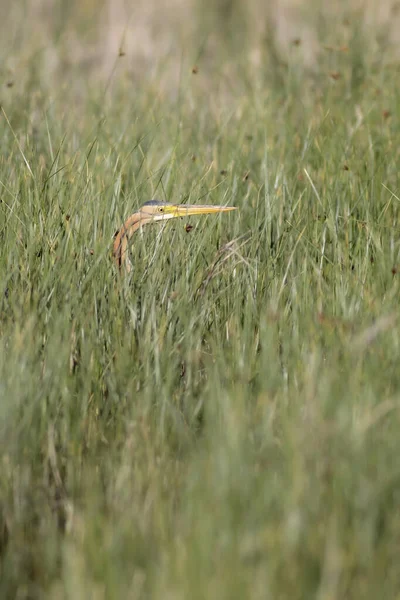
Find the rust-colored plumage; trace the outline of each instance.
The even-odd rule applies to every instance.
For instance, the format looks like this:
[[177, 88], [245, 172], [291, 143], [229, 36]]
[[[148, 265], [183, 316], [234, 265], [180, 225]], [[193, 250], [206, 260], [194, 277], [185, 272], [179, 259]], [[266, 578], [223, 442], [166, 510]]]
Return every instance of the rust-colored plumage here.
[[135, 232], [141, 227], [147, 224], [167, 220], [173, 218], [181, 217], [199, 214], [207, 214], [231, 211], [237, 208], [233, 207], [206, 205], [179, 205], [163, 202], [156, 200], [151, 200], [143, 205], [138, 212], [131, 215], [124, 223], [115, 236], [113, 247], [113, 258], [116, 265], [120, 271], [123, 267], [129, 273], [131, 270], [131, 265], [128, 256], [128, 251], [129, 241]]

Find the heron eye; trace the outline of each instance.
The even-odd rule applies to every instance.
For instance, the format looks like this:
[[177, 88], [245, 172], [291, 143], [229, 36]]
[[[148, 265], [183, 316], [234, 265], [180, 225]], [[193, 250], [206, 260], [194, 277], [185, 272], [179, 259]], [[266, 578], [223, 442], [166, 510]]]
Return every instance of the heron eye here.
[[158, 209], [160, 213], [164, 212], [164, 208], [163, 207], [159, 207], [159, 209]]

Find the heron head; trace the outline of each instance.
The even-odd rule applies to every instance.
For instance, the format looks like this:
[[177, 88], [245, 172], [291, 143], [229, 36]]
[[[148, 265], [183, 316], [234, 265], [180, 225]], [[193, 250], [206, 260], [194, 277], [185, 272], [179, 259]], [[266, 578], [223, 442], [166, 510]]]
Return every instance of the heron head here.
[[143, 205], [140, 210], [140, 214], [141, 220], [149, 221], [159, 221], [174, 218], [202, 214], [208, 214], [236, 210], [236, 207], [230, 207], [219, 205], [181, 205], [165, 202], [158, 200], [150, 200]]

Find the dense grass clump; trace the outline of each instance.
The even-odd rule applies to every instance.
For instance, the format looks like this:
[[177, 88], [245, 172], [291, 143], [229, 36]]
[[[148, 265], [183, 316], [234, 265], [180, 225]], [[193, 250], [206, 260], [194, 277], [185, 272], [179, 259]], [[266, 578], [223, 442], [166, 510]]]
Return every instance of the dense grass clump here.
[[[1, 598], [159, 598], [272, 599], [395, 598], [399, 590], [400, 412], [399, 324], [400, 204], [398, 184], [400, 91], [396, 50], [382, 29], [371, 31], [358, 13], [318, 14], [305, 7], [300, 16], [313, 43], [302, 53], [309, 39], [289, 37], [287, 47], [279, 45], [270, 13], [262, 13], [266, 28], [256, 29], [257, 15], [237, 1], [218, 3], [204, 15], [201, 5], [193, 7], [192, 41], [181, 35], [182, 55], [156, 60], [139, 74], [125, 55], [128, 33], [105, 76], [98, 64], [71, 57], [57, 12], [46, 50], [35, 37], [21, 51], [4, 35], [0, 51], [6, 65], [0, 75], [0, 590]], [[136, 235], [131, 251], [133, 273], [120, 277], [110, 260], [113, 234], [128, 215], [149, 198], [238, 206], [239, 212], [189, 219], [148, 227]], [[93, 5], [88, 0], [80, 9], [71, 2], [66, 23], [80, 23], [82, 44], [96, 40], [93, 29], [85, 37]], [[51, 71], [50, 49], [60, 63]]]

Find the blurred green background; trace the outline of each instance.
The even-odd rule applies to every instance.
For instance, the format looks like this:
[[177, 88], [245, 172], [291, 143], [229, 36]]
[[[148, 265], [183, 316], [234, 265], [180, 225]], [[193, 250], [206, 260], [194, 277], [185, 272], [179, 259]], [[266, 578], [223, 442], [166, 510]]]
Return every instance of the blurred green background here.
[[[0, 8], [0, 598], [94, 598], [319, 599], [399, 598], [400, 466], [399, 273], [400, 259], [398, 167], [399, 163], [399, 5], [395, 2], [206, 1], [2, 2]], [[155, 196], [168, 201], [235, 205], [239, 211], [202, 219], [175, 221], [137, 233], [130, 252], [134, 268], [129, 277], [118, 277], [111, 260], [112, 235], [141, 203]]]
[[[14, 78], [18, 82], [26, 76], [24, 62], [36, 54], [36, 62], [44, 67], [49, 81], [57, 74], [61, 78], [73, 72], [75, 78], [79, 76], [91, 79], [99, 76], [108, 77], [111, 69], [116, 67], [125, 73], [145, 80], [158, 68], [158, 80], [168, 80], [172, 89], [176, 85], [182, 65], [186, 60], [201, 59], [202, 66], [222, 74], [228, 69], [227, 63], [246, 61], [248, 68], [266, 70], [265, 60], [286, 63], [295, 55], [297, 67], [315, 74], [327, 52], [345, 48], [352, 42], [350, 52], [356, 52], [355, 44], [363, 44], [363, 51], [381, 61], [387, 59], [385, 51], [390, 47], [390, 60], [398, 55], [399, 8], [397, 2], [386, 0], [381, 2], [357, 0], [336, 2], [288, 0], [261, 2], [256, 0], [180, 1], [138, 1], [116, 0], [112, 1], [76, 0], [66, 1], [22, 0], [17, 3], [1, 2], [1, 52], [3, 77]], [[118, 54], [123, 54], [124, 61], [116, 61]], [[334, 67], [335, 60], [331, 56], [329, 63]]]

